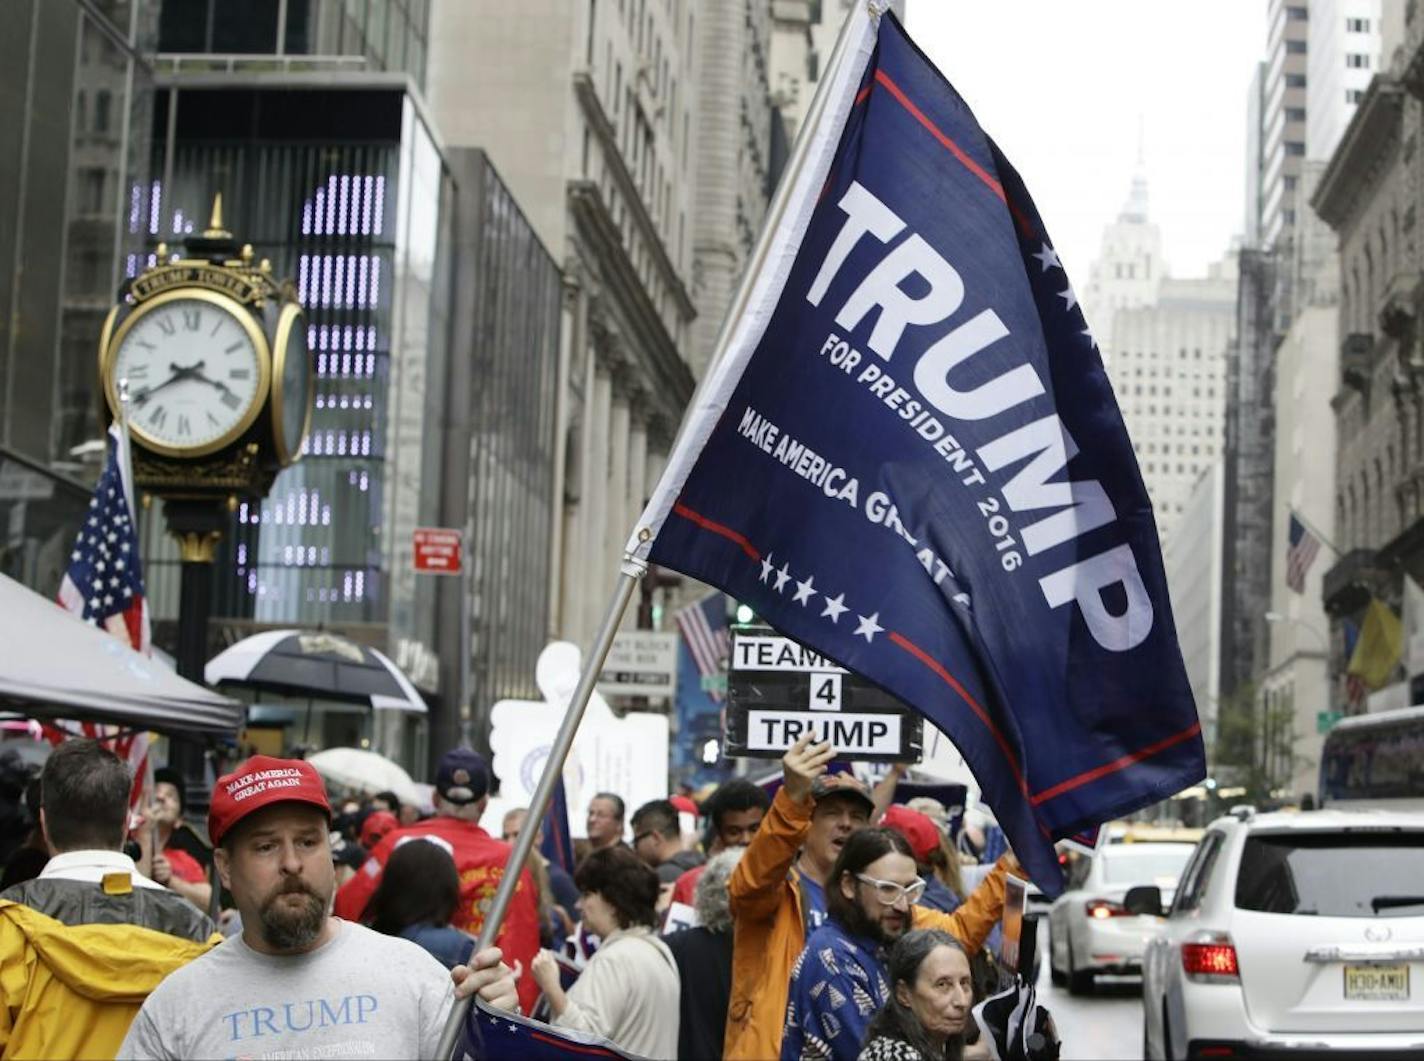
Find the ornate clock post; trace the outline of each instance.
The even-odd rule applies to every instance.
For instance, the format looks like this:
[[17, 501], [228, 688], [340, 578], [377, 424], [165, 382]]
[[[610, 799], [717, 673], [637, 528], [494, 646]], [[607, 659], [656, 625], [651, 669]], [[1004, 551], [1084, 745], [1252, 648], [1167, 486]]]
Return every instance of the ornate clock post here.
[[[267, 260], [254, 265], [251, 245], [241, 245], [223, 227], [221, 197], [216, 196], [209, 226], [200, 236], [187, 237], [182, 256], [171, 256], [165, 244], [157, 247], [157, 263], [124, 286], [103, 327], [99, 347], [99, 372], [107, 416], [118, 415], [120, 382], [125, 381], [136, 486], [164, 500], [167, 529], [179, 541], [182, 566], [177, 665], [181, 675], [202, 683], [213, 588], [215, 546], [239, 500], [265, 497], [278, 471], [297, 460], [310, 421], [312, 382], [304, 316], [290, 281], [277, 283]], [[204, 806], [201, 748], [175, 740], [173, 754], [187, 781], [191, 805]]]

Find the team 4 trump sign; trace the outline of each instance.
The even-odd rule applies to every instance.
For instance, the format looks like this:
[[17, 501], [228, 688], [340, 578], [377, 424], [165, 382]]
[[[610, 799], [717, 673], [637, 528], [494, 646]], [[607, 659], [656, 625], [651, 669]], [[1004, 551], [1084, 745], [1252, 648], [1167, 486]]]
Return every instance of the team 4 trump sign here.
[[830, 71], [785, 208], [750, 279], [746, 305], [688, 415], [662, 481], [628, 547], [634, 555], [722, 587], [785, 634], [872, 681], [925, 715], [960, 747], [1018, 855], [1047, 894], [1062, 888], [1053, 842], [1173, 794], [1205, 776], [1200, 728], [1177, 642], [1152, 509], [1099, 353], [1051, 239], [1017, 173], [955, 92], [893, 19], [855, 5], [840, 60]]

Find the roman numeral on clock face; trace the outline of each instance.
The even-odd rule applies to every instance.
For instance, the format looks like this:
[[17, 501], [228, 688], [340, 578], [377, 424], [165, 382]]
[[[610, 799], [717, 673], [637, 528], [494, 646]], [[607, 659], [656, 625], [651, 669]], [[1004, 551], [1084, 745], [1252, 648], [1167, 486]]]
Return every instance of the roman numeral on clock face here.
[[222, 394], [221, 399], [222, 403], [231, 409], [236, 409], [241, 405], [241, 400], [237, 394], [231, 391], [227, 391]]
[[182, 311], [185, 329], [189, 331], [197, 331], [201, 323], [201, 310], [197, 309], [184, 308]]
[[249, 379], [251, 374], [249, 369], [232, 369], [229, 373], [229, 379], [234, 380], [245, 380]]
[[175, 334], [176, 330], [176, 325], [173, 320], [167, 317], [161, 317], [156, 320], [155, 323], [165, 336], [171, 336]]
[[184, 436], [191, 436], [192, 432], [192, 426], [189, 417], [185, 415], [179, 415], [177, 422], [177, 433]]
[[153, 428], [161, 430], [166, 421], [168, 413], [164, 406], [158, 404], [151, 412], [148, 419], [149, 423]]

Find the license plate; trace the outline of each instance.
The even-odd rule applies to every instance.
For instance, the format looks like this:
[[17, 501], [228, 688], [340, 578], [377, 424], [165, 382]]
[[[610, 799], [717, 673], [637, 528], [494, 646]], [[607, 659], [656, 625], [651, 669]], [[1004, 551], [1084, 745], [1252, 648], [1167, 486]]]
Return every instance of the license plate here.
[[1402, 1001], [1410, 999], [1409, 964], [1394, 964], [1347, 964], [1344, 968], [1344, 997], [1348, 1000]]

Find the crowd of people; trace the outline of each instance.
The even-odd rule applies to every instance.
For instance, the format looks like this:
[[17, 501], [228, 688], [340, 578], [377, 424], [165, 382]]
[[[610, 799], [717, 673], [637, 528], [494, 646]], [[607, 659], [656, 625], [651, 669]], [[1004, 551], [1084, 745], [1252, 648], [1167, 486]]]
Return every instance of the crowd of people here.
[[521, 807], [505, 813], [499, 838], [482, 828], [493, 782], [483, 757], [464, 747], [444, 754], [436, 771], [432, 814], [403, 804], [391, 793], [334, 801], [311, 765], [256, 754], [215, 783], [203, 838], [186, 817], [181, 776], [158, 770], [140, 817], [129, 812], [130, 775], [121, 760], [92, 740], [70, 740], [51, 752], [38, 778], [5, 790], [0, 955], [8, 971], [0, 980], [0, 1054], [169, 1058], [200, 1056], [431, 1056], [455, 999], [477, 994], [486, 1002], [644, 1058], [930, 1059], [988, 1056], [969, 1011], [1005, 979], [991, 954], [1012, 854], [983, 869], [977, 888], [939, 803], [894, 804], [898, 770], [872, 790], [848, 773], [830, 772], [834, 750], [806, 738], [785, 754], [779, 788], [732, 778], [697, 802], [681, 794], [630, 810], [615, 792], [591, 798], [574, 866], [567, 868], [532, 851], [493, 949], [476, 953], [476, 941], [522, 829], [542, 827]]

